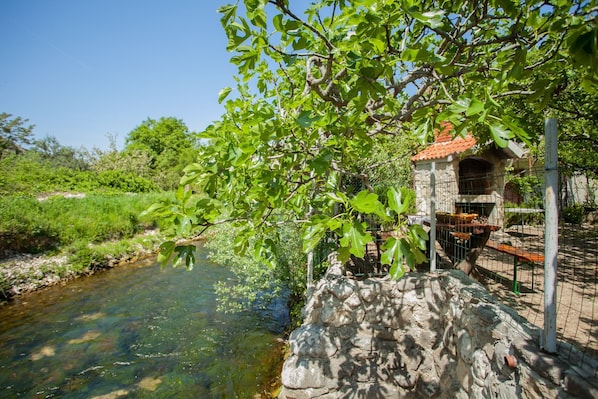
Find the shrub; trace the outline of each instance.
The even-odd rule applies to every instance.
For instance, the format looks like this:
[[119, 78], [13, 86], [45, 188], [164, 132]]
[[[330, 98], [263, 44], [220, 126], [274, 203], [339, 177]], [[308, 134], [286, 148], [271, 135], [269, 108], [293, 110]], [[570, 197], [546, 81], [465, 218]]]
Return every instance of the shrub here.
[[83, 198], [72, 198], [54, 197], [42, 202], [30, 197], [0, 197], [0, 256], [7, 251], [34, 253], [61, 247], [68, 247], [80, 242], [86, 244], [131, 237], [147, 229], [158, 227], [161, 221], [150, 216], [139, 218], [140, 213], [166, 194], [121, 195], [94, 195]]
[[36, 253], [55, 248], [59, 241], [59, 232], [49, 219], [44, 217], [41, 204], [33, 198], [27, 197], [0, 197], [0, 256], [5, 255], [8, 251], [32, 253]]
[[568, 223], [575, 224], [581, 224], [583, 220], [584, 212], [584, 207], [581, 205], [574, 205], [566, 207], [562, 210], [562, 216], [564, 221]]
[[109, 170], [101, 172], [96, 176], [100, 187], [107, 189], [112, 189], [118, 192], [144, 193], [160, 191], [157, 185], [149, 180], [138, 176], [132, 173], [119, 170]]

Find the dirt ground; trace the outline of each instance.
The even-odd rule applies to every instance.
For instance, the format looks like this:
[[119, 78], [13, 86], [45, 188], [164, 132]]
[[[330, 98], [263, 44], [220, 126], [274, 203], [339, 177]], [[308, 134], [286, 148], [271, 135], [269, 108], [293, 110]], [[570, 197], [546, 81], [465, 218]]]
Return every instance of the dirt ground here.
[[[598, 227], [590, 225], [577, 226], [573, 225], [564, 225], [559, 228], [559, 243], [557, 263], [557, 337], [559, 341], [559, 356], [569, 357], [578, 356], [583, 363], [584, 356], [598, 360]], [[485, 247], [477, 261], [478, 265], [502, 277], [498, 282], [486, 277], [484, 282], [490, 293], [505, 304], [515, 309], [530, 322], [540, 327], [544, 326], [544, 265], [518, 267], [518, 280], [521, 284], [519, 296], [512, 291], [514, 262], [513, 257]], [[544, 235], [543, 228], [523, 225], [517, 225], [495, 233], [491, 239], [509, 243], [530, 252], [544, 253]]]

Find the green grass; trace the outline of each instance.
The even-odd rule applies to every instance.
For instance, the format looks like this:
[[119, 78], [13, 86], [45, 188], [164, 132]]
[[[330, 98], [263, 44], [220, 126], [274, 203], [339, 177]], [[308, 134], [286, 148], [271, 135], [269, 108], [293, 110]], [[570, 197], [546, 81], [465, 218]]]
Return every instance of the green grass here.
[[39, 201], [31, 197], [0, 197], [0, 253], [7, 251], [30, 253], [37, 253], [52, 250], [80, 250], [90, 244], [130, 238], [145, 230], [159, 227], [161, 221], [147, 217], [140, 218], [140, 213], [166, 194], [121, 194], [117, 195], [89, 195], [84, 198], [70, 198], [56, 197], [43, 201]]

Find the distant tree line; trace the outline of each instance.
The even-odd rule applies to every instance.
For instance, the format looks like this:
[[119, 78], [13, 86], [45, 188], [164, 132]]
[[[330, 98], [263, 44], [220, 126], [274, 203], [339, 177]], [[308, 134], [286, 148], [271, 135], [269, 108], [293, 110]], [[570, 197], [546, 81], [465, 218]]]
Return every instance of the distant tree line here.
[[52, 135], [39, 139], [33, 137], [34, 126], [26, 119], [6, 113], [0, 113], [0, 195], [33, 194], [60, 191], [101, 192], [106, 193], [168, 191], [176, 188], [184, 167], [193, 161], [199, 145], [196, 133], [190, 131], [182, 120], [172, 117], [163, 117], [158, 120], [148, 118], [130, 132], [125, 139], [125, 146], [121, 151], [117, 147], [114, 137], [110, 137], [110, 144], [107, 150], [97, 149], [75, 148], [63, 145]]

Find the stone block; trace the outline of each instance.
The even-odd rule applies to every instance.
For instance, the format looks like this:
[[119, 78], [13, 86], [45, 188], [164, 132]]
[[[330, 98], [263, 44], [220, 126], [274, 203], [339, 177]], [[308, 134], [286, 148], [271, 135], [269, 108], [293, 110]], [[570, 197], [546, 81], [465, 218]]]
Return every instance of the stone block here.
[[329, 382], [322, 371], [324, 369], [326, 361], [321, 359], [303, 359], [296, 356], [291, 356], [285, 361], [282, 372], [281, 378], [283, 386], [290, 389], [300, 389], [325, 388]]

